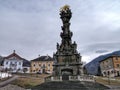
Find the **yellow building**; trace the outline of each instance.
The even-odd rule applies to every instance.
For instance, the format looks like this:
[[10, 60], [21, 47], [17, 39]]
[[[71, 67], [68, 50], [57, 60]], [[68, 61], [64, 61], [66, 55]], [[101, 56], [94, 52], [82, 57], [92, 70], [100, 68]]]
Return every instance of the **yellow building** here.
[[105, 76], [115, 77], [116, 76], [120, 76], [120, 56], [115, 55], [111, 55], [113, 56], [110, 56], [107, 58], [101, 61], [100, 62], [100, 66], [102, 75]]
[[52, 73], [53, 71], [53, 58], [51, 58], [51, 57], [47, 55], [48, 56], [41, 56], [33, 60], [31, 60], [31, 73]]

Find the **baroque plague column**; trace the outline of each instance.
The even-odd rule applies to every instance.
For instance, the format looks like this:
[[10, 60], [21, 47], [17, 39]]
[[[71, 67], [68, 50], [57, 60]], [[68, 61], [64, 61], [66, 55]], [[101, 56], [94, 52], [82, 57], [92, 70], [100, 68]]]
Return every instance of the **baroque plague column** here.
[[53, 57], [55, 61], [53, 67], [53, 74], [54, 76], [69, 75], [81, 75], [83, 71], [82, 66], [81, 58], [80, 53], [78, 53], [77, 49], [77, 45], [75, 41], [73, 42], [72, 43], [72, 39], [71, 39], [73, 35], [73, 34], [70, 30], [70, 20], [72, 16], [71, 10], [70, 9], [68, 5], [65, 5], [65, 6], [61, 8], [60, 13], [60, 17], [62, 21], [63, 25], [62, 27], [61, 25], [62, 32], [60, 33], [61, 39], [62, 39], [60, 45], [58, 42], [57, 45], [57, 49], [56, 53], [53, 54]]

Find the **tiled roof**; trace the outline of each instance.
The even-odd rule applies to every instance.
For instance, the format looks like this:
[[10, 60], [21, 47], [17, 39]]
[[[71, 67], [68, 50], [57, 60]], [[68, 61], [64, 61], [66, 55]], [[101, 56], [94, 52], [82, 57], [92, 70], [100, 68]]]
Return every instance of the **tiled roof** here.
[[27, 90], [21, 87], [16, 85], [9, 84], [7, 85], [6, 85], [0, 88], [0, 90]]
[[8, 59], [12, 57], [15, 57], [21, 60], [23, 60], [23, 66], [26, 67], [30, 67], [30, 61], [27, 60], [21, 57], [17, 54], [15, 52], [14, 50], [14, 52], [6, 57], [4, 57], [0, 56], [0, 66], [3, 65], [4, 59]]
[[19, 56], [19, 55], [14, 52], [13, 53], [9, 55], [6, 57], [4, 57], [4, 59], [8, 59], [12, 57], [15, 57], [19, 59], [23, 59], [23, 58]]
[[35, 59], [31, 60], [32, 61], [53, 61], [53, 58], [49, 56], [43, 56], [39, 57]]
[[4, 57], [0, 56], [0, 66], [3, 65], [3, 61], [4, 63], [3, 59], [3, 58]]
[[23, 62], [23, 67], [30, 67], [30, 61], [24, 59]]
[[119, 55], [113, 55], [109, 56], [104, 59], [98, 62], [100, 62], [107, 60], [105, 59], [116, 57], [120, 57]]

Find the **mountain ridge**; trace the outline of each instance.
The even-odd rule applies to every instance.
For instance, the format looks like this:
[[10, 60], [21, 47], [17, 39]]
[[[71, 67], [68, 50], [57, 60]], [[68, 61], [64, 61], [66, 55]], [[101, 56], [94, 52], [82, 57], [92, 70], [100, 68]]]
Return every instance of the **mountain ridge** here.
[[100, 71], [99, 73], [98, 70], [100, 65], [99, 62], [104, 59], [112, 55], [116, 55], [120, 56], [120, 50], [117, 51], [116, 51], [103, 55], [101, 55], [97, 57], [90, 62], [88, 63], [84, 66], [86, 69], [88, 74], [97, 75], [99, 75]]

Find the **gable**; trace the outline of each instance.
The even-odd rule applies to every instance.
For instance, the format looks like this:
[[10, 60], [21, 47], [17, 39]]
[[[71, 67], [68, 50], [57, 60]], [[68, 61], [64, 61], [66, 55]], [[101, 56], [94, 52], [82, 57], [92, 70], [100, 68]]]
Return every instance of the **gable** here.
[[21, 59], [15, 56], [11, 57], [7, 58], [7, 59], [14, 60], [21, 60]]
[[14, 53], [11, 54], [6, 57], [3, 58], [6, 59], [11, 59], [14, 60], [12, 59], [19, 60], [23, 60], [23, 58], [19, 56], [19, 55], [14, 52]]

